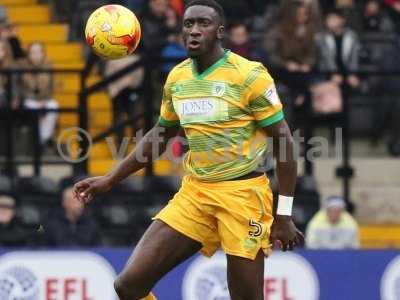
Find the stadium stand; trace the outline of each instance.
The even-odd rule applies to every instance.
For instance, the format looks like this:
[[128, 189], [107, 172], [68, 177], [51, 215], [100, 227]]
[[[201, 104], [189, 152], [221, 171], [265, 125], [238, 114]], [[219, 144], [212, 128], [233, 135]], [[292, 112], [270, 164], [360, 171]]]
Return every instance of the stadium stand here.
[[[350, 153], [357, 158], [352, 161], [355, 172], [350, 195], [356, 207], [354, 214], [360, 225], [361, 246], [367, 248], [400, 248], [400, 227], [396, 218], [400, 212], [399, 197], [399, 160], [390, 156], [400, 154], [394, 150], [390, 152], [382, 145], [387, 142], [386, 133], [395, 141], [398, 131], [394, 124], [398, 118], [392, 104], [400, 99], [399, 74], [386, 80], [380, 75], [362, 75], [362, 83], [359, 93], [350, 97], [350, 129], [353, 146]], [[54, 97], [63, 109], [80, 109], [80, 97], [83, 86], [90, 87], [110, 77], [103, 76], [104, 65], [97, 60], [89, 69], [89, 54], [81, 38], [84, 23], [91, 10], [108, 1], [77, 1], [77, 15], [72, 15], [70, 21], [61, 23], [54, 19], [51, 7], [46, 1], [26, 0], [0, 0], [10, 22], [17, 25], [18, 36], [25, 50], [29, 43], [39, 40], [45, 44], [48, 56], [54, 68], [76, 72], [61, 72], [54, 75]], [[131, 245], [136, 242], [150, 222], [152, 217], [177, 189], [179, 178], [183, 173], [182, 168], [166, 158], [162, 158], [153, 165], [153, 178], [146, 177], [144, 169], [88, 206], [99, 224], [101, 237], [98, 245], [115, 246]], [[16, 199], [18, 214], [33, 246], [40, 245], [35, 239], [50, 209], [60, 206], [60, 192], [86, 174], [73, 173], [69, 163], [59, 167], [60, 172], [47, 172], [41, 177], [30, 175], [17, 178], [0, 175], [0, 194], [12, 195]], [[300, 228], [304, 229], [308, 221], [319, 208], [320, 199], [343, 191], [334, 171], [340, 160], [331, 158], [321, 158], [315, 164], [313, 174], [307, 174], [299, 179], [294, 210], [294, 217]], [[397, 70], [391, 58], [399, 51], [399, 37], [397, 33], [360, 33], [360, 71], [374, 71]], [[109, 129], [112, 119], [112, 102], [104, 87], [88, 95], [88, 132], [93, 137]], [[93, 175], [102, 175], [114, 165], [112, 149], [118, 150], [110, 139], [93, 144], [88, 161], [88, 174]], [[278, 10], [277, 1], [269, 1], [265, 15], [259, 14], [243, 22], [251, 29], [250, 38], [254, 48], [262, 48], [266, 27], [274, 19], [267, 15]], [[58, 124], [57, 137], [67, 128], [80, 126], [79, 113], [61, 113]], [[154, 75], [152, 90], [154, 98], [158, 95], [161, 84]], [[268, 53], [261, 52], [257, 54], [268, 66]], [[321, 124], [316, 124], [316, 129], [329, 138]], [[78, 143], [74, 140], [75, 157], [78, 152]], [[45, 158], [50, 161], [60, 159], [51, 155]], [[81, 70], [88, 73], [83, 83]], [[18, 158], [26, 159], [27, 153], [23, 152]], [[295, 109], [294, 114], [301, 114], [301, 109]], [[135, 146], [131, 141], [127, 150]], [[379, 216], [372, 212], [380, 209]], [[154, 116], [149, 116], [150, 121], [155, 121]], [[301, 162], [301, 174], [305, 173]], [[63, 178], [66, 169], [69, 175]], [[16, 169], [21, 173], [24, 167]], [[376, 147], [370, 145], [372, 141]]]

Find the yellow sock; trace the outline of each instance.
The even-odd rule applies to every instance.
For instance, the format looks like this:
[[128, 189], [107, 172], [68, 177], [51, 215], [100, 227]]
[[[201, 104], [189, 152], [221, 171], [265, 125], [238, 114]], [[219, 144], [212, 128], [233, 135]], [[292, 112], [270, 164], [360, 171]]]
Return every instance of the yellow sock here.
[[155, 294], [151, 293], [149, 295], [144, 298], [141, 299], [143, 300], [157, 300], [157, 298], [153, 295]]

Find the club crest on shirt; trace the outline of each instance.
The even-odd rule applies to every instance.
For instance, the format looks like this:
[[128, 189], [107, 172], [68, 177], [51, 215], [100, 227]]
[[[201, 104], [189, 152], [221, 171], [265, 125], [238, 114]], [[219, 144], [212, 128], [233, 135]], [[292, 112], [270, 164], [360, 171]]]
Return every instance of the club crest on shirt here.
[[212, 95], [215, 96], [220, 97], [224, 95], [226, 88], [226, 87], [225, 83], [214, 83], [213, 86], [212, 91]]

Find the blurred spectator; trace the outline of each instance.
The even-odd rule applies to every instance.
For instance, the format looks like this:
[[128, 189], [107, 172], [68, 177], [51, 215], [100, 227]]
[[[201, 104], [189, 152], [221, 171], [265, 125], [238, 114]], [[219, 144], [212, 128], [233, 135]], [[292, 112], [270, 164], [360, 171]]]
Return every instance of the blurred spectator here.
[[400, 0], [384, 0], [383, 2], [389, 7], [390, 11], [389, 11], [391, 15], [392, 19], [396, 24], [396, 28], [397, 32], [400, 32]]
[[391, 32], [394, 30], [394, 26], [390, 18], [385, 13], [382, 9], [379, 0], [368, 0], [365, 5], [363, 14], [362, 31], [369, 32]]
[[54, 211], [50, 213], [48, 221], [44, 228], [45, 230], [44, 242], [46, 246], [92, 246], [98, 244], [98, 229], [95, 220], [89, 212], [85, 210], [84, 204], [80, 202], [74, 197], [73, 188], [69, 187], [64, 190], [62, 196], [62, 208]]
[[241, 23], [233, 23], [229, 28], [229, 35], [226, 47], [230, 49], [235, 53], [240, 55], [246, 58], [250, 59], [254, 56], [252, 54], [253, 50], [251, 45], [249, 32], [245, 24]]
[[170, 5], [173, 10], [174, 10], [178, 17], [182, 18], [184, 11], [184, 1], [182, 0], [170, 0]]
[[6, 11], [3, 5], [0, 4], [0, 23], [3, 23], [7, 21], [7, 16]]
[[290, 6], [284, 9], [281, 20], [265, 39], [265, 46], [269, 53], [271, 60], [275, 67], [286, 69], [289, 72], [310, 72], [316, 61], [316, 50], [314, 46], [314, 39], [317, 28], [315, 24], [311, 22], [309, 15], [310, 11], [308, 6], [298, 2], [292, 2]]
[[400, 98], [395, 98], [397, 99], [391, 99], [390, 103], [394, 104], [390, 107], [391, 110], [388, 116], [390, 120], [389, 125], [389, 140], [387, 145], [389, 153], [394, 156], [399, 157], [400, 157], [400, 121], [399, 123], [400, 115]]
[[50, 5], [52, 13], [52, 17], [55, 21], [60, 22], [66, 22], [70, 21], [71, 13], [72, 5], [74, 1], [53, 0], [49, 0]]
[[[146, 1], [142, 0], [122, 0], [121, 3], [124, 6], [130, 9], [135, 12], [141, 9], [144, 5], [143, 3]], [[116, 0], [114, 3], [118, 3]]]
[[398, 0], [384, 0], [383, 2], [392, 9], [400, 14], [400, 1]]
[[319, 0], [302, 0], [303, 3], [307, 6], [309, 6], [310, 12], [310, 19], [312, 19], [312, 22], [316, 24], [317, 24], [318, 27], [321, 27], [323, 22], [322, 15], [322, 8]]
[[[52, 74], [48, 73], [24, 73], [21, 78], [21, 83], [20, 91], [22, 95], [23, 103], [26, 108], [33, 109], [58, 109], [59, 105], [53, 97]], [[28, 48], [28, 53], [27, 58], [20, 63], [21, 68], [31, 70], [48, 69], [52, 68], [46, 57], [44, 45], [38, 42], [33, 42]], [[44, 145], [50, 141], [53, 136], [57, 122], [58, 114], [57, 112], [46, 112], [40, 115], [39, 121], [40, 141]]]
[[149, 0], [148, 4], [143, 13], [138, 17], [141, 23], [142, 31], [142, 44], [145, 52], [151, 55], [159, 55], [162, 49], [167, 43], [167, 38], [172, 29], [172, 32], [178, 24], [173, 22], [173, 18], [171, 18], [171, 11], [174, 11], [169, 6], [168, 0]]
[[[316, 61], [316, 56], [315, 35], [318, 29], [317, 18], [310, 18], [311, 12], [311, 5], [296, 1], [282, 6], [281, 17], [276, 25], [266, 36], [264, 45], [271, 63], [272, 70], [276, 78], [279, 78], [281, 82], [287, 86], [296, 105], [301, 105], [304, 100], [304, 95], [308, 89], [312, 79], [311, 72], [315, 65]], [[293, 106], [286, 102], [286, 107]]]
[[13, 246], [13, 247], [26, 245], [27, 237], [22, 228], [16, 216], [15, 200], [8, 196], [0, 196], [0, 246]]
[[253, 1], [238, 0], [233, 1], [229, 0], [219, 0], [218, 2], [220, 3], [223, 8], [225, 13], [226, 19], [232, 22], [242, 21], [246, 21], [252, 18], [254, 14], [252, 10], [252, 8], [254, 8], [252, 4]]
[[[11, 68], [13, 65], [13, 60], [11, 52], [11, 50], [8, 43], [4, 40], [0, 40], [0, 69], [4, 69]], [[7, 101], [6, 86], [7, 82], [7, 78], [4, 74], [0, 74], [0, 108], [5, 106]]]
[[17, 60], [25, 57], [25, 52], [22, 47], [17, 32], [16, 28], [13, 24], [7, 23], [2, 23], [4, 24], [0, 24], [0, 38], [6, 40], [9, 44], [11, 48], [11, 52], [13, 56], [14, 60]]
[[324, 8], [323, 10], [325, 14], [331, 11], [336, 9], [340, 9], [343, 13], [343, 15], [346, 20], [349, 27], [357, 31], [361, 30], [362, 24], [362, 17], [363, 5], [365, 1], [345, 0], [322, 0], [320, 5]]
[[[326, 17], [326, 31], [318, 34], [317, 39], [318, 54], [319, 54], [318, 64], [320, 71], [332, 71], [336, 73], [331, 76], [330, 80], [340, 85], [343, 83], [344, 79], [341, 74], [353, 71], [357, 71], [359, 67], [359, 54], [360, 46], [357, 34], [352, 30], [346, 26], [346, 21], [344, 16], [340, 10], [333, 10]], [[350, 74], [346, 79], [347, 83], [353, 88], [358, 88], [360, 85], [360, 79], [355, 75]]]
[[178, 32], [171, 34], [168, 38], [168, 43], [163, 49], [161, 53], [161, 58], [169, 60], [176, 60], [169, 62], [165, 62], [161, 64], [161, 69], [164, 79], [166, 77], [173, 67], [183, 60], [187, 58], [187, 52], [184, 46], [181, 34]]
[[359, 248], [359, 241], [358, 226], [355, 220], [349, 213], [345, 211], [345, 203], [343, 199], [339, 197], [331, 197], [326, 200], [325, 208], [319, 211], [310, 221], [307, 227], [306, 234], [306, 247], [313, 249], [338, 249]]
[[[143, 67], [139, 67], [124, 76], [108, 85], [108, 92], [112, 100], [113, 106], [113, 125], [115, 126], [127, 117], [131, 117], [141, 112], [143, 108], [140, 105], [140, 93], [137, 89], [141, 87], [144, 75]], [[124, 58], [116, 60], [107, 60], [105, 67], [105, 75], [108, 76], [139, 60], [140, 56], [137, 54], [133, 54]], [[118, 146], [120, 145], [124, 136], [124, 130], [122, 128], [116, 132]], [[134, 124], [132, 121], [133, 130], [135, 130]]]

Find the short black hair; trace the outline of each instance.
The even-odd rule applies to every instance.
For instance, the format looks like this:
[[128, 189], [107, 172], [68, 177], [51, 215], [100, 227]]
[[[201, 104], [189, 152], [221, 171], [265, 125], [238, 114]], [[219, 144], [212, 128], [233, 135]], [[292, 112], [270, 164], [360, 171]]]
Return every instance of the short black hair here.
[[213, 0], [193, 0], [186, 4], [184, 9], [185, 11], [190, 7], [198, 5], [201, 6], [207, 6], [212, 8], [216, 11], [220, 18], [221, 24], [225, 25], [225, 15], [224, 10], [220, 4], [217, 1]]

